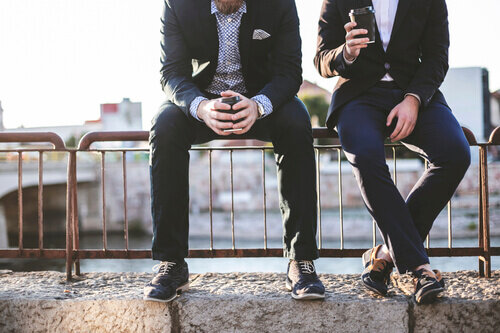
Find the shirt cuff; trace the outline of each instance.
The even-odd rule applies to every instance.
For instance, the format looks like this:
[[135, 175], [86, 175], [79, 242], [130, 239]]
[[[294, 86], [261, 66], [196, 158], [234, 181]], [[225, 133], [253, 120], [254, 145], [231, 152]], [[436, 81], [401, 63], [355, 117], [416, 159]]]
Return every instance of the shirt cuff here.
[[268, 97], [262, 94], [261, 94], [252, 98], [252, 100], [253, 100], [260, 103], [263, 107], [264, 109], [264, 113], [262, 116], [262, 118], [267, 116], [273, 112], [273, 107], [272, 103]]
[[342, 52], [343, 58], [346, 64], [348, 65], [352, 65], [354, 63], [357, 58], [355, 58], [352, 60], [347, 60], [347, 58], [345, 56], [345, 47], [344, 45], [344, 50]]
[[202, 121], [197, 115], [197, 111], [200, 103], [205, 100], [209, 100], [203, 96], [198, 96], [200, 97], [197, 97], [191, 102], [189, 111], [192, 116], [199, 121], [202, 122]]
[[404, 97], [408, 96], [412, 96], [416, 98], [418, 101], [421, 106], [421, 101], [420, 97], [416, 94], [412, 93], [406, 93]]

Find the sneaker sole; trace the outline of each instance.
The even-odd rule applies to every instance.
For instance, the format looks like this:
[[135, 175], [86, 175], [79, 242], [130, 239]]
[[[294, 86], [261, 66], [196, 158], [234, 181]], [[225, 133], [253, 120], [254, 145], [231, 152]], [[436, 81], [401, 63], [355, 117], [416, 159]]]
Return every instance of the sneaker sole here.
[[170, 302], [180, 296], [181, 294], [189, 289], [189, 282], [188, 282], [183, 285], [177, 288], [176, 291], [176, 292], [171, 298], [167, 299], [161, 299], [150, 297], [144, 296], [143, 299], [145, 301], [151, 301], [155, 302], [166, 303]]
[[364, 283], [365, 282], [361, 279], [362, 284], [365, 288], [379, 296], [385, 296], [387, 295], [387, 291], [386, 293], [381, 292], [375, 288], [368, 285]]
[[[311, 294], [296, 295], [292, 293], [291, 294], [293, 299], [300, 300], [306, 300], [323, 299], [325, 298], [325, 294], [310, 293]], [[286, 284], [286, 289], [290, 292], [292, 292], [293, 289], [291, 285], [287, 279]]]
[[414, 297], [417, 304], [429, 304], [433, 302], [436, 298], [438, 294], [444, 291], [444, 289], [442, 288], [437, 288], [439, 289], [434, 289], [430, 290], [425, 293], [422, 294], [418, 299], [415, 297]]

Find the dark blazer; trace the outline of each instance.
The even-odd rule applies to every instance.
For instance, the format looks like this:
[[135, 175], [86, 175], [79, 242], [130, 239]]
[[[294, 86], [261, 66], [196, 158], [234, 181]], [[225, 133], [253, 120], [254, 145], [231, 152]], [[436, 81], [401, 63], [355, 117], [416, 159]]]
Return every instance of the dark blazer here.
[[[243, 14], [240, 30], [239, 46], [243, 72], [248, 98], [262, 93], [268, 97], [276, 109], [292, 98], [298, 91], [302, 82], [301, 55], [301, 41], [299, 33], [299, 21], [294, 0], [246, 0], [247, 13]], [[215, 14], [211, 14], [211, 0], [164, 0], [164, 8], [162, 20], [162, 28], [161, 83], [168, 100], [176, 104], [189, 116], [189, 107], [192, 101], [204, 91], [212, 81], [218, 62], [219, 41]], [[272, 36], [263, 40], [253, 40], [254, 29], [262, 29]]]
[[324, 77], [341, 76], [335, 88], [327, 118], [327, 126], [333, 128], [337, 122], [339, 108], [347, 102], [361, 94], [374, 85], [388, 72], [393, 78], [396, 84], [407, 93], [417, 94], [421, 100], [421, 110], [424, 111], [426, 107], [433, 98], [437, 99], [446, 104], [443, 95], [438, 89], [444, 79], [448, 69], [448, 52], [449, 44], [448, 15], [445, 0], [399, 0], [399, 3], [390, 42], [385, 53], [378, 31], [375, 43], [362, 50], [359, 56], [353, 64], [349, 66], [344, 62], [343, 53], [346, 33], [343, 26], [350, 21], [348, 13], [353, 8], [357, 8], [373, 4], [370, 0], [324, 0], [319, 25], [319, 33], [317, 51], [314, 61], [319, 73]]

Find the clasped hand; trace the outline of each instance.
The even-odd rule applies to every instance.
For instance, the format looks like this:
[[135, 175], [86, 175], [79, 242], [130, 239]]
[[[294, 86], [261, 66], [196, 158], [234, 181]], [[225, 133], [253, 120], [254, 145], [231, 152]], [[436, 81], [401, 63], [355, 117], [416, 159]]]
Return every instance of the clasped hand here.
[[[230, 110], [232, 106], [222, 103], [220, 98], [218, 99], [208, 100], [202, 101], [198, 107], [197, 114], [200, 119], [204, 121], [206, 125], [210, 128], [217, 134], [223, 136], [227, 136], [231, 134], [241, 135], [249, 131], [257, 119], [258, 117], [258, 108], [256, 102], [240, 94], [233, 91], [226, 91], [221, 93], [221, 97], [230, 97], [239, 96], [241, 101], [234, 105], [233, 104], [233, 109], [239, 111], [235, 114], [226, 113], [222, 110]], [[223, 131], [226, 130], [235, 130], [237, 129], [242, 129], [235, 131]]]

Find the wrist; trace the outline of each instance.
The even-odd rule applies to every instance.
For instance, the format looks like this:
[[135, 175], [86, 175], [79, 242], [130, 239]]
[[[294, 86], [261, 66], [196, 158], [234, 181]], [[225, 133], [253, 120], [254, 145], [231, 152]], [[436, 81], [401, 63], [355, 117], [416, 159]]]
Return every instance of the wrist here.
[[204, 119], [204, 108], [208, 101], [206, 100], [202, 100], [204, 101], [201, 101], [198, 107], [196, 114], [197, 115], [199, 119]]
[[406, 94], [408, 95], [405, 95], [404, 100], [405, 101], [416, 107], [418, 109], [420, 107], [420, 103], [419, 99], [415, 96], [410, 94]]

